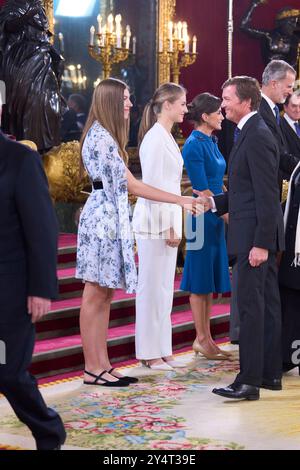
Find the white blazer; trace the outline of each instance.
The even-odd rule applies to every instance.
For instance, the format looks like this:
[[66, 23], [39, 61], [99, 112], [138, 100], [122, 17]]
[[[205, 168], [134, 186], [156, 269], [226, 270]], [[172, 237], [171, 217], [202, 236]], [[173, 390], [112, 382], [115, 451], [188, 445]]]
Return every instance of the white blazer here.
[[[181, 195], [181, 189], [180, 185], [182, 176], [183, 165], [183, 161], [179, 147], [174, 139], [161, 124], [156, 123], [146, 134], [140, 147], [140, 157], [142, 172], [142, 178], [143, 182], [159, 189]], [[180, 206], [174, 204], [160, 203], [142, 198], [138, 198], [134, 211], [133, 218], [133, 228], [134, 232], [138, 233], [159, 234], [173, 227], [177, 235], [181, 238], [182, 230], [182, 210]]]

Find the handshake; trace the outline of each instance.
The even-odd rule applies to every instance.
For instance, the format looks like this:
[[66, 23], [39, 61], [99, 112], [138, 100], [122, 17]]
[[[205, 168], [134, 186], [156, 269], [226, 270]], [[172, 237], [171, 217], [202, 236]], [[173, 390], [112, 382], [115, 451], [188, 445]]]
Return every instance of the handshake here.
[[206, 212], [212, 208], [213, 206], [212, 202], [211, 197], [207, 196], [202, 192], [197, 190], [193, 190], [193, 193], [197, 194], [198, 196], [199, 197], [195, 198], [187, 196], [180, 196], [180, 200], [181, 200], [179, 204], [188, 212], [196, 216]]

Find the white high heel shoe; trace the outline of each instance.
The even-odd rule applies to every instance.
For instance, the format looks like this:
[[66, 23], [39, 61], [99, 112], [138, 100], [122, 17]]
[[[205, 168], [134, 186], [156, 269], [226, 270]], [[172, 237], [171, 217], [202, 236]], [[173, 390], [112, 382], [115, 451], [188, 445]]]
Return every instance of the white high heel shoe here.
[[142, 360], [140, 361], [143, 367], [146, 367], [151, 369], [154, 370], [170, 371], [173, 370], [173, 367], [167, 363], [166, 362], [158, 363], [148, 363], [150, 362], [146, 360]]
[[182, 368], [187, 367], [184, 363], [174, 360], [167, 360], [169, 361], [164, 360], [166, 364], [170, 365], [173, 368]]

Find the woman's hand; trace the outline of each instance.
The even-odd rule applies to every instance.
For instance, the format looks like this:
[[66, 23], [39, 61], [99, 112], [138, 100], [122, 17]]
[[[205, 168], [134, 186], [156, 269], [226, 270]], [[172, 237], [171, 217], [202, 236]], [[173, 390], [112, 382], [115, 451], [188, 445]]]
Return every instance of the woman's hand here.
[[166, 245], [170, 247], [177, 248], [179, 245], [181, 241], [181, 240], [176, 233], [172, 227], [168, 230], [168, 237], [166, 240]]
[[185, 196], [179, 196], [178, 199], [178, 203], [184, 210], [193, 215], [197, 215], [201, 214], [206, 211], [205, 207], [204, 206], [204, 198], [200, 197], [194, 198], [195, 197]]

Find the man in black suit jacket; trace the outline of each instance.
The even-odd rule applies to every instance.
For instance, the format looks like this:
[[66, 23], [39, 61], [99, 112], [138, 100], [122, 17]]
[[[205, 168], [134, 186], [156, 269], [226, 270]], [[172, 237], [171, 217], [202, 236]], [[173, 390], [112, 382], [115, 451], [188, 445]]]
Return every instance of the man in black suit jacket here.
[[296, 92], [288, 96], [284, 105], [284, 115], [281, 119], [280, 126], [287, 143], [288, 151], [292, 154], [296, 156], [300, 159], [300, 90], [297, 90]]
[[288, 150], [287, 142], [280, 126], [280, 118], [278, 104], [283, 104], [288, 96], [292, 94], [296, 76], [296, 71], [287, 62], [280, 60], [272, 60], [266, 67], [263, 73], [262, 80], [262, 99], [259, 111], [262, 117], [276, 139], [279, 149], [280, 154], [279, 169], [279, 175], [278, 180], [280, 191], [280, 198], [282, 189], [282, 179], [289, 179], [300, 158], [299, 156], [290, 154]]
[[206, 204], [220, 215], [229, 211], [228, 242], [228, 253], [237, 257], [238, 278], [237, 299], [240, 318], [240, 371], [233, 384], [225, 388], [214, 389], [213, 393], [230, 398], [255, 400], [259, 398], [259, 387], [281, 390], [281, 321], [280, 302], [277, 278], [276, 251], [284, 249], [283, 217], [279, 200], [277, 181], [279, 158], [278, 147], [270, 131], [261, 117], [257, 112], [261, 98], [258, 82], [251, 77], [236, 77], [227, 81], [223, 86], [223, 104], [227, 118], [236, 123], [239, 135], [230, 155], [228, 172], [229, 184], [229, 191], [208, 200], [203, 198]]
[[53, 410], [47, 407], [39, 391], [35, 378], [29, 374], [28, 369], [32, 359], [35, 331], [34, 323], [50, 310], [50, 299], [57, 296], [56, 261], [57, 257], [57, 222], [49, 194], [47, 181], [39, 154], [20, 144], [8, 139], [0, 131], [0, 210], [1, 216], [0, 237], [0, 343], [5, 346], [5, 355], [0, 362], [0, 392], [4, 394], [19, 419], [29, 427], [36, 442], [37, 449], [43, 450], [58, 449], [64, 441], [66, 436], [63, 424], [58, 414]]

